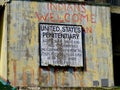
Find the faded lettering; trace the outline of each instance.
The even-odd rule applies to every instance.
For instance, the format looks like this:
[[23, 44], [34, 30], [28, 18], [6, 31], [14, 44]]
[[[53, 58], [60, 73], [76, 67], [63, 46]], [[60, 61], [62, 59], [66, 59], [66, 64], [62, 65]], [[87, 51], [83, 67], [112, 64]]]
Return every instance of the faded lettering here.
[[[43, 13], [39, 12], [35, 12], [36, 16], [37, 17], [39, 22], [50, 22], [57, 23], [55, 22], [60, 23], [70, 23], [68, 22], [77, 23], [86, 23], [93, 24], [93, 26], [96, 22], [96, 17], [95, 12], [90, 12], [88, 8], [87, 9], [85, 5], [73, 4], [66, 4], [62, 3], [64, 4], [51, 3], [47, 3], [45, 6], [46, 9], [50, 11], [49, 12], [45, 12]], [[85, 26], [84, 28], [86, 33], [92, 33], [92, 26]], [[58, 13], [61, 12], [63, 13]]]

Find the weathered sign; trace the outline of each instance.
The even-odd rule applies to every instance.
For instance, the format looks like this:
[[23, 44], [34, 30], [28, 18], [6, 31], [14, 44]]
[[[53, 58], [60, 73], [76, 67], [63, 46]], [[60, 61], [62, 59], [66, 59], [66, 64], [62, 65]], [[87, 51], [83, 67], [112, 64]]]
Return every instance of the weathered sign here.
[[41, 66], [46, 66], [50, 65], [57, 66], [70, 66], [79, 67], [83, 66], [83, 61], [82, 44], [82, 27], [79, 25], [74, 25], [62, 24], [40, 23], [40, 44], [41, 48], [40, 52], [41, 56]]

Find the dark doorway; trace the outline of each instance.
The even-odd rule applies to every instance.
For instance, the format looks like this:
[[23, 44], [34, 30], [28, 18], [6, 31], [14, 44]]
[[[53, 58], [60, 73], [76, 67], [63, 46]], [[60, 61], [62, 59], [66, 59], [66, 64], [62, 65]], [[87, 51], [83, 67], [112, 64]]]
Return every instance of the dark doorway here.
[[114, 80], [115, 86], [120, 86], [120, 23], [119, 25], [120, 18], [120, 14], [112, 13], [111, 14], [111, 19], [112, 33], [112, 37], [113, 51], [113, 64], [114, 76]]

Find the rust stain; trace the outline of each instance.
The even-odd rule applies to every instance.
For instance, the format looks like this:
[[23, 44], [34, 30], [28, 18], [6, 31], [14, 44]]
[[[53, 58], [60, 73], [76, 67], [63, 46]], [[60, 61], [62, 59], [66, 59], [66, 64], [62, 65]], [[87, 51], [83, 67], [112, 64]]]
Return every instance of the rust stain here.
[[41, 86], [42, 80], [42, 74], [41, 76], [42, 69], [43, 68], [39, 67], [39, 83]]
[[50, 81], [50, 68], [48, 66], [47, 70], [48, 72], [47, 83]]
[[65, 76], [66, 68], [63, 69], [62, 81], [62, 86], [64, 86], [65, 80]]
[[73, 67], [74, 73], [74, 74], [75, 80], [77, 75], [76, 74], [77, 69], [76, 66], [74, 69]]
[[24, 69], [23, 71], [23, 86], [26, 86], [27, 85], [27, 81], [26, 83], [27, 80], [27, 77]]
[[[108, 31], [107, 37], [106, 35], [105, 39], [106, 38], [110, 39], [110, 34], [109, 36], [110, 30], [109, 23], [107, 25], [109, 26], [102, 25], [102, 22], [104, 25], [104, 22], [109, 22], [109, 19], [103, 21], [104, 18], [100, 17], [104, 14], [106, 18], [108, 13], [106, 13], [105, 15], [103, 11], [104, 8], [106, 12], [108, 9], [103, 7], [103, 10], [101, 7], [92, 7], [88, 5], [82, 6], [79, 5], [81, 9], [82, 10], [86, 9], [87, 12], [83, 13], [85, 14], [84, 18], [82, 15], [82, 20], [85, 20], [82, 22], [74, 22], [76, 19], [69, 21], [68, 15], [69, 17], [72, 13], [75, 17], [75, 13], [79, 14], [81, 13], [76, 13], [78, 12], [72, 10], [67, 12], [65, 11], [50, 10], [46, 8], [47, 4], [46, 3], [30, 2], [30, 5], [27, 1], [23, 3], [22, 1], [18, 3], [17, 1], [13, 1], [10, 5], [10, 8], [8, 8], [8, 33], [8, 50], [9, 57], [8, 58], [9, 62], [8, 69], [9, 67], [8, 77], [11, 82], [15, 85], [21, 85], [21, 83], [18, 82], [20, 81], [15, 79], [20, 78], [21, 78], [21, 74], [22, 74], [22, 85], [25, 86], [26, 86], [28, 82], [30, 85], [29, 81], [33, 84], [34, 84], [35, 78], [36, 76], [39, 80], [38, 81], [40, 86], [46, 87], [50, 86], [51, 87], [59, 87], [57, 86], [63, 87], [69, 85], [67, 86], [73, 87], [78, 85], [78, 82], [80, 87], [84, 87], [91, 86], [95, 76], [96, 75], [98, 79], [103, 78], [105, 74], [107, 78], [108, 77], [111, 82], [109, 82], [110, 86], [113, 82], [112, 77], [113, 76], [111, 72], [109, 72], [113, 70], [109, 68], [109, 71], [103, 72], [102, 70], [109, 67], [111, 68], [112, 65], [111, 60], [111, 56], [106, 60], [110, 60], [109, 64], [96, 57], [98, 53], [96, 51], [101, 48], [103, 44], [100, 42], [96, 42], [100, 40], [101, 40], [102, 35], [105, 36]], [[36, 59], [39, 58], [38, 50], [39, 46], [38, 37], [39, 36], [38, 31], [38, 23], [40, 22], [36, 21], [41, 18], [39, 14], [44, 16], [41, 20], [42, 21], [49, 22], [54, 19], [55, 15], [53, 14], [52, 13], [59, 13], [62, 21], [62, 17], [65, 13], [66, 20], [67, 20], [72, 24], [79, 24], [83, 25], [85, 36], [85, 44], [86, 48], [82, 47], [85, 49], [85, 53], [87, 53], [85, 56], [85, 61], [86, 65], [84, 67], [84, 71], [79, 69], [80, 68], [75, 68], [71, 70], [72, 74], [69, 75], [70, 71], [66, 67], [62, 68], [61, 73], [57, 72], [61, 68], [57, 68], [51, 69], [51, 67], [47, 68], [47, 70], [43, 70], [45, 69], [41, 67], [40, 68]], [[64, 57], [63, 58], [62, 48], [62, 44], [58, 42], [58, 48], [60, 52], [57, 56], [58, 56], [60, 62]], [[92, 15], [93, 21], [96, 21], [96, 23], [91, 22], [86, 20], [88, 18], [86, 17], [91, 17], [90, 12]], [[95, 66], [94, 70], [90, 70], [91, 64], [92, 62]], [[102, 67], [100, 63], [96, 65], [96, 63], [100, 62], [104, 63], [106, 67]], [[53, 7], [52, 6], [53, 10], [55, 7], [54, 6], [61, 5], [59, 4], [53, 3]], [[62, 4], [61, 6], [65, 5], [71, 7], [75, 5], [70, 5]], [[96, 50], [95, 51], [92, 55], [91, 52], [94, 48]], [[61, 82], [59, 84], [59, 76], [57, 75], [60, 75]], [[107, 49], [107, 53], [111, 53], [111, 51]], [[16, 60], [15, 62], [10, 61], [13, 59], [17, 59]], [[109, 47], [105, 42], [104, 45], [107, 45], [106, 48], [110, 48]], [[26, 46], [21, 46], [21, 42], [25, 45]], [[19, 66], [15, 63], [22, 63]], [[69, 83], [69, 81], [72, 81], [72, 79], [74, 83]], [[101, 71], [97, 72], [96, 72], [98, 68]], [[50, 16], [49, 17], [47, 13], [51, 13]], [[20, 75], [17, 75], [17, 72], [20, 72]], [[18, 6], [19, 10], [16, 9], [16, 6]], [[107, 32], [104, 35], [103, 31]], [[107, 58], [105, 58], [101, 57], [103, 60]], [[44, 79], [43, 81], [43, 75], [45, 75]], [[33, 7], [32, 8], [29, 6], [33, 5]], [[94, 75], [89, 77], [89, 72], [91, 76], [92, 75]], [[22, 56], [25, 56], [21, 58], [18, 58]], [[91, 73], [98, 73], [96, 74], [91, 74]], [[49, 81], [53, 81], [55, 83], [53, 83]], [[63, 22], [59, 20], [58, 22]], [[22, 62], [22, 61], [26, 63], [25, 64], [23, 63]], [[36, 68], [38, 72], [40, 73], [36, 72]], [[17, 34], [12, 34], [12, 33], [16, 33]], [[31, 65], [34, 65], [33, 68]], [[28, 75], [30, 76], [28, 78], [27, 74]], [[27, 79], [31, 78], [28, 81]], [[87, 78], [89, 79], [87, 81], [86, 77]], [[14, 43], [14, 39], [16, 40]], [[19, 44], [19, 40], [21, 41]], [[30, 65], [30, 66], [26, 66], [26, 65]], [[93, 16], [96, 15], [96, 17]], [[109, 42], [109, 40], [106, 41]], [[88, 84], [85, 83], [89, 82], [88, 83]], [[45, 6], [44, 8], [42, 7]], [[45, 10], [46, 12], [43, 11]], [[37, 12], [39, 13], [34, 13]], [[111, 75], [106, 75], [109, 74]]]
[[17, 81], [16, 78], [16, 61], [13, 61], [13, 66], [14, 78], [14, 84], [15, 86]]
[[31, 84], [34, 85], [34, 69], [32, 69], [31, 72], [32, 76], [31, 80]]
[[55, 79], [54, 87], [57, 87], [57, 78], [58, 68], [54, 68], [54, 81]]
[[83, 84], [84, 76], [84, 72], [80, 72], [80, 86], [83, 87], [84, 87], [84, 82]]

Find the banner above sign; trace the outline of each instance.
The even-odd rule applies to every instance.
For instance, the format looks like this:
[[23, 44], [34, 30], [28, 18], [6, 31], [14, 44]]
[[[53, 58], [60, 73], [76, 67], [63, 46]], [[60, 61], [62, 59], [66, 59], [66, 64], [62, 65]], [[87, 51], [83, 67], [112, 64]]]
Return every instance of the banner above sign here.
[[41, 66], [46, 66], [50, 65], [55, 66], [68, 66], [79, 67], [83, 67], [83, 58], [82, 41], [82, 26], [80, 25], [63, 24], [44, 23], [41, 23], [39, 24], [40, 30], [40, 45], [41, 49], [40, 47], [41, 61]]

